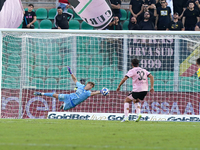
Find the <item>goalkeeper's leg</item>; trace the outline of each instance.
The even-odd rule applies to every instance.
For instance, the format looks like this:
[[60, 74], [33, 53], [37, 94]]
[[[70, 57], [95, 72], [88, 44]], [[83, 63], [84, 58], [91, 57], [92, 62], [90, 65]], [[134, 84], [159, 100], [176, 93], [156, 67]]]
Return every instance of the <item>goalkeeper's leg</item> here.
[[57, 99], [58, 99], [58, 95], [60, 94], [50, 93], [44, 93], [38, 92], [34, 92], [34, 95], [39, 96], [44, 96], [53, 97]]

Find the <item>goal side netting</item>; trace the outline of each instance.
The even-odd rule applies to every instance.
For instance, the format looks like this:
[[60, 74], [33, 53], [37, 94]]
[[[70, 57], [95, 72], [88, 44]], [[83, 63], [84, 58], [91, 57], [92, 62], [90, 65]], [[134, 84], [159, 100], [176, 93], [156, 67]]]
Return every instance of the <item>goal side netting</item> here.
[[[95, 87], [91, 91], [99, 90], [106, 86], [110, 91], [110, 94], [105, 97], [101, 95], [91, 97], [76, 107], [67, 111], [74, 112], [107, 113], [124, 113], [124, 101], [126, 97], [132, 89], [132, 80], [128, 79], [122, 86], [120, 92], [115, 92], [121, 80], [132, 66], [130, 61], [134, 58], [140, 59], [140, 67], [147, 69], [153, 75], [155, 80], [154, 84], [155, 94], [148, 93], [141, 105], [141, 113], [154, 114], [188, 114], [199, 115], [200, 111], [200, 103], [199, 99], [200, 95], [200, 82], [196, 74], [197, 69], [195, 60], [200, 57], [200, 35], [168, 33], [159, 32], [149, 33], [140, 32], [116, 32], [94, 31], [90, 32], [68, 31], [58, 33], [49, 31], [41, 33], [36, 31], [27, 32], [19, 29], [19, 32], [7, 31], [2, 31], [2, 48], [0, 48], [2, 55], [2, 64], [1, 68], [2, 72], [1, 83], [1, 118], [46, 118], [49, 111], [53, 111], [57, 112], [62, 111], [58, 108], [63, 103], [56, 99], [43, 96], [39, 97], [32, 95], [35, 91], [47, 93], [69, 94], [76, 91], [76, 86], [67, 70], [66, 66], [70, 66], [78, 81], [85, 82], [91, 81], [95, 83]], [[130, 112], [135, 113], [135, 108], [133, 104], [130, 109]]]

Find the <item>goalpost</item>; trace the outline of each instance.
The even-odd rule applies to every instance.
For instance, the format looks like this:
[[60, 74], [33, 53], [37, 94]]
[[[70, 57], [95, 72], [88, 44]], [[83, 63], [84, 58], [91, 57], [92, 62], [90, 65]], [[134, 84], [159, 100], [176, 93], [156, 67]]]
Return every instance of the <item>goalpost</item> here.
[[[74, 88], [76, 87], [67, 71], [66, 66], [70, 66], [73, 72], [79, 81], [83, 79], [87, 82], [92, 80], [95, 84], [94, 90], [99, 90], [106, 86], [110, 90], [110, 94], [106, 97], [99, 95], [88, 99], [84, 102], [67, 112], [122, 114], [123, 116], [124, 99], [132, 89], [132, 80], [128, 79], [123, 85], [119, 93], [116, 92], [117, 87], [123, 77], [131, 67], [131, 59], [136, 58], [140, 60], [140, 66], [148, 70], [154, 77], [155, 82], [154, 84], [155, 94], [148, 93], [145, 99], [141, 103], [141, 113], [146, 114], [181, 115], [200, 115], [200, 82], [196, 74], [197, 68], [194, 61], [200, 56], [200, 37], [199, 32], [148, 31], [111, 31], [61, 30], [44, 30], [0, 29], [0, 59], [2, 60], [0, 65], [1, 89], [1, 99], [0, 103], [1, 118], [47, 118], [49, 112], [62, 112], [58, 109], [62, 103], [53, 98], [45, 97], [39, 97], [32, 95], [36, 91], [44, 92], [67, 93], [75, 92]], [[129, 112], [135, 113], [134, 105], [132, 105]]]

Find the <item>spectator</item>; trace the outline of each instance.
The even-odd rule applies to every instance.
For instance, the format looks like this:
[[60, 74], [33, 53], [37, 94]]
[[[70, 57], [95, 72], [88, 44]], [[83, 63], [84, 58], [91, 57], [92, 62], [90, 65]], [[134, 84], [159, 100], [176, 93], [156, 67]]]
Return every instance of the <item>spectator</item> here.
[[114, 15], [113, 20], [109, 25], [109, 30], [122, 30], [122, 26], [120, 24], [118, 16], [115, 16]]
[[199, 13], [198, 11], [194, 9], [194, 3], [192, 2], [189, 3], [189, 8], [185, 10], [184, 15], [183, 13], [183, 18], [182, 22], [185, 27], [185, 30], [188, 31], [194, 31], [195, 26], [196, 24], [199, 20]]
[[150, 13], [149, 12], [145, 12], [144, 16], [144, 20], [142, 20], [139, 24], [139, 28], [142, 30], [154, 30], [154, 25], [152, 21], [150, 19]]
[[63, 13], [67, 13], [68, 9], [70, 6], [69, 2], [67, 1], [69, 0], [59, 0], [59, 6], [57, 7], [61, 7], [63, 11]]
[[183, 25], [181, 21], [179, 21], [179, 15], [176, 11], [176, 13], [174, 13], [173, 18], [174, 20], [170, 22], [169, 26], [170, 27], [166, 29], [168, 30], [179, 31], [184, 31], [184, 29]]
[[173, 3], [174, 12], [178, 12], [176, 13], [181, 14], [179, 17], [179, 19], [182, 18], [183, 14], [185, 10], [184, 7], [187, 1], [188, 0], [174, 0]]
[[37, 19], [36, 16], [35, 12], [33, 11], [34, 5], [33, 4], [29, 4], [28, 7], [28, 11], [24, 11], [23, 25], [22, 28], [25, 28], [34, 29], [34, 21], [35, 23]]
[[143, 9], [142, 4], [143, 6], [143, 0], [131, 0], [129, 6], [129, 11], [131, 12], [130, 19], [133, 17], [135, 17], [137, 19], [138, 16], [142, 13]]
[[167, 0], [161, 0], [161, 7], [157, 8], [157, 14], [155, 26], [155, 29], [162, 30], [166, 30], [168, 28], [169, 24], [171, 21], [172, 20], [171, 11], [170, 7], [167, 6], [166, 1]]
[[199, 1], [197, 0], [188, 0], [185, 5], [185, 9], [189, 8], [189, 3], [193, 3], [194, 5], [194, 9], [198, 11], [199, 11], [200, 7], [199, 5]]
[[144, 14], [145, 12], [149, 12], [150, 14], [150, 19], [153, 23], [154, 25], [155, 23], [155, 18], [157, 14], [156, 9], [156, 7], [154, 7], [154, 14], [153, 14], [149, 11], [149, 7], [148, 4], [144, 3], [143, 6], [143, 12], [139, 15], [137, 20], [139, 24], [140, 22], [140, 21], [144, 20]]
[[129, 30], [138, 30], [139, 28], [139, 24], [138, 26], [136, 17], [133, 16], [129, 22], [128, 27]]
[[148, 4], [149, 6], [148, 5], [149, 11], [153, 14], [154, 14], [155, 4], [156, 4], [156, 0], [144, 0], [144, 3]]
[[200, 31], [200, 22], [198, 22], [195, 27], [195, 31]]
[[58, 7], [57, 9], [57, 13], [59, 14], [56, 15], [54, 20], [55, 28], [52, 29], [69, 29], [69, 25], [68, 21], [72, 19], [73, 15], [69, 13], [63, 13], [63, 11], [61, 7]]
[[113, 12], [113, 16], [118, 16], [119, 20], [121, 18], [121, 14], [120, 10], [121, 6], [121, 0], [110, 0], [111, 4], [111, 7]]

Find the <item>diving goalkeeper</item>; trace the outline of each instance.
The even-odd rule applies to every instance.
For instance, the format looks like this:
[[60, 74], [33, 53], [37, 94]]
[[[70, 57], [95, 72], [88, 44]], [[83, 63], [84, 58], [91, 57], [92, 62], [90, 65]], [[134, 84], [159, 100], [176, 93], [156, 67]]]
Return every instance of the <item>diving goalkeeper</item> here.
[[44, 96], [53, 97], [57, 99], [59, 99], [59, 101], [63, 101], [64, 102], [60, 107], [60, 109], [67, 110], [68, 110], [75, 107], [77, 105], [81, 103], [87, 99], [88, 97], [100, 94], [103, 94], [105, 96], [109, 93], [108, 89], [104, 88], [103, 89], [99, 91], [93, 92], [89, 91], [96, 85], [92, 82], [89, 82], [85, 85], [83, 85], [79, 82], [78, 82], [76, 78], [73, 74], [70, 68], [71, 67], [67, 67], [69, 72], [70, 73], [73, 80], [78, 88], [76, 92], [75, 93], [67, 94], [63, 94], [47, 93], [35, 92], [34, 95], [39, 96]]
[[196, 61], [196, 64], [198, 68], [197, 75], [200, 80], [200, 59], [199, 57]]

